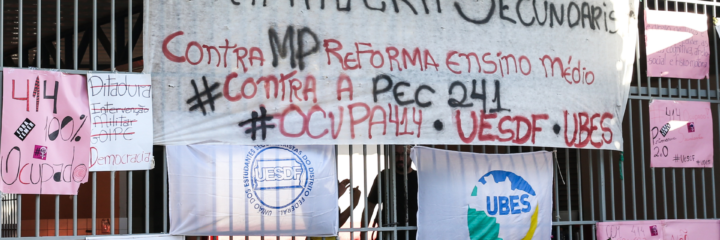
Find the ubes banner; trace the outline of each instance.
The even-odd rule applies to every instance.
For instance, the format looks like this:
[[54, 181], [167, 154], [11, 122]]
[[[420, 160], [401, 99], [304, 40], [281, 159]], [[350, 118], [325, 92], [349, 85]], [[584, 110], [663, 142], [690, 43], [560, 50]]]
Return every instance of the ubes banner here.
[[1, 179], [0, 190], [4, 193], [29, 194], [53, 194], [76, 195], [80, 185], [88, 180], [88, 164], [90, 144], [90, 129], [87, 90], [84, 76], [67, 74], [56, 72], [3, 68], [2, 111], [2, 130], [0, 138], [0, 175]]
[[377, 1], [146, 1], [145, 42], [146, 71], [153, 74], [155, 129], [155, 144], [186, 144], [212, 142], [243, 144], [281, 143], [338, 144], [382, 143], [519, 145], [586, 148], [622, 149], [621, 124], [629, 89], [637, 34], [637, 1], [569, 1], [565, 0], [537, 1]]
[[547, 239], [551, 237], [552, 206], [553, 154], [549, 152], [541, 152], [514, 154], [481, 154], [433, 149], [424, 147], [414, 147], [411, 153], [411, 158], [417, 167], [418, 175], [418, 240], [452, 239], [463, 240], [508, 239]]

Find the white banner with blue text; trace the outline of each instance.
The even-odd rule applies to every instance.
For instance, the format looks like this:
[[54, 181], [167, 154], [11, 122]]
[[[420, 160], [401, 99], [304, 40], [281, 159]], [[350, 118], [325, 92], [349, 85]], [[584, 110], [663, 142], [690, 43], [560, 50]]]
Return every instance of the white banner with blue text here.
[[227, 145], [194, 145], [190, 146], [167, 146], [169, 193], [170, 233], [174, 235], [213, 236], [221, 235], [314, 236], [336, 236], [338, 229], [338, 218], [337, 181], [334, 146], [257, 145], [253, 146]]

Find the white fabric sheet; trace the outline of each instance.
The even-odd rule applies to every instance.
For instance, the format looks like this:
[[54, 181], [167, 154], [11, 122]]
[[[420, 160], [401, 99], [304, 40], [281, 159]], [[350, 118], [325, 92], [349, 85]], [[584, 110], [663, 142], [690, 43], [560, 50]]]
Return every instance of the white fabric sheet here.
[[197, 145], [193, 146], [167, 146], [169, 182], [170, 233], [176, 235], [214, 236], [221, 235], [314, 236], [335, 236], [338, 230], [338, 218], [337, 183], [333, 146], [252, 146]]

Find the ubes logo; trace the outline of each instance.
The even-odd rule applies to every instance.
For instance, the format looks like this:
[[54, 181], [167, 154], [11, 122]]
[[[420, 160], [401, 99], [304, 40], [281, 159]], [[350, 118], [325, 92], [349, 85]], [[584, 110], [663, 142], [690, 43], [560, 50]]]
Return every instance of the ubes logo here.
[[472, 240], [487, 239], [498, 239], [500, 235], [505, 239], [532, 239], [538, 224], [538, 202], [536, 194], [532, 187], [526, 180], [514, 173], [507, 171], [496, 170], [488, 172], [479, 179], [471, 194], [471, 199], [467, 214], [469, 234]]
[[300, 208], [310, 194], [314, 181], [314, 170], [311, 160], [298, 149], [290, 145], [283, 146], [257, 146], [249, 152], [245, 159], [244, 176], [245, 194], [249, 204], [258, 212], [265, 216], [289, 214]]

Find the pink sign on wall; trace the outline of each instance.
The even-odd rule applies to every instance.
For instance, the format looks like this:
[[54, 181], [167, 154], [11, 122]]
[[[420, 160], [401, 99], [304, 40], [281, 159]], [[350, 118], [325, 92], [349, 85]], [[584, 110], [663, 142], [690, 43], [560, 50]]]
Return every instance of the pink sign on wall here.
[[681, 240], [704, 239], [720, 239], [720, 220], [663, 220], [664, 234], [664, 240]]
[[81, 75], [73, 75], [57, 72], [30, 70], [3, 68], [2, 129], [0, 133], [0, 177], [2, 181], [0, 189], [3, 193], [28, 194], [53, 194], [76, 195], [80, 184], [87, 182], [90, 141], [89, 110], [85, 77]]
[[647, 75], [650, 77], [658, 77], [703, 79], [708, 77], [709, 69], [709, 60], [710, 52], [709, 48], [707, 16], [704, 14], [677, 12], [645, 10], [645, 37], [647, 56]]
[[720, 220], [655, 220], [651, 221], [628, 221], [606, 222], [598, 222], [596, 235], [598, 240], [682, 240], [703, 239], [720, 239]]
[[662, 223], [659, 219], [655, 221], [629, 221], [607, 222], [601, 222], [597, 223], [597, 239], [605, 240], [610, 239], [628, 239], [659, 240], [663, 240], [663, 228]]
[[649, 104], [650, 124], [651, 167], [694, 168], [713, 168], [713, 126], [712, 115], [709, 102], [654, 100]]

